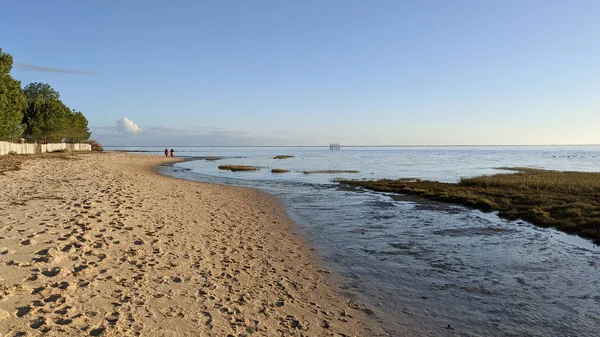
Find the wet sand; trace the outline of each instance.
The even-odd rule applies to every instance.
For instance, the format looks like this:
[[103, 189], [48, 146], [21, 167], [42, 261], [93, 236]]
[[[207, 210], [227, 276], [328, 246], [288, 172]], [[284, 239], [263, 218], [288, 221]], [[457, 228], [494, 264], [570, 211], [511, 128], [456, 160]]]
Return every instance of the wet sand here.
[[11, 336], [45, 334], [49, 336], [89, 335], [94, 336], [245, 336], [379, 336], [386, 335], [369, 321], [360, 305], [340, 296], [329, 272], [320, 265], [276, 200], [256, 190], [179, 180], [154, 173], [153, 168], [163, 163], [178, 160], [156, 156], [118, 153], [31, 156], [24, 160], [16, 156], [0, 157], [0, 286], [0, 335]]

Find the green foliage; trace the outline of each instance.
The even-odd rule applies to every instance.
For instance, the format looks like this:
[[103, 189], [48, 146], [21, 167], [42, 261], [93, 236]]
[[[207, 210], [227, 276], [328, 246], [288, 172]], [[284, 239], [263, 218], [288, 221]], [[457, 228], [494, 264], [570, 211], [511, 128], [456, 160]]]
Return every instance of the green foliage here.
[[9, 54], [5, 53], [0, 48], [0, 141], [19, 141], [23, 130], [21, 126], [21, 122], [23, 117], [23, 112], [26, 105], [25, 97], [20, 88], [20, 82], [12, 78], [9, 73], [12, 67], [12, 58]]
[[28, 84], [22, 91], [20, 82], [14, 79], [9, 75], [13, 62], [12, 56], [0, 50], [0, 141], [6, 141], [19, 142], [22, 136], [31, 142], [49, 143], [66, 142], [74, 143], [88, 140], [91, 135], [86, 117], [81, 112], [69, 109], [60, 99], [60, 94], [48, 84], [36, 82]]
[[0, 74], [9, 74], [12, 68], [13, 60], [11, 55], [7, 53], [2, 52], [2, 50], [0, 47]]
[[70, 110], [60, 99], [60, 94], [48, 84], [35, 82], [30, 84], [25, 87], [24, 91], [27, 98], [27, 108], [23, 119], [23, 123], [26, 127], [25, 137], [29, 142], [52, 143], [63, 142], [76, 143], [88, 140], [91, 135], [88, 128], [88, 122], [84, 115], [80, 112], [75, 110]]
[[25, 115], [24, 122], [27, 126], [25, 137], [31, 141], [38, 141], [42, 143], [53, 143], [62, 142], [66, 135], [66, 131], [69, 119], [70, 110], [60, 101], [55, 99], [45, 99], [39, 98], [29, 102]]
[[521, 219], [543, 227], [553, 227], [559, 230], [592, 239], [595, 243], [600, 244], [600, 173], [576, 172], [563, 172], [533, 169], [511, 168], [518, 173], [510, 174], [500, 174], [470, 178], [464, 178], [457, 184], [404, 179], [395, 180], [385, 179], [374, 181], [337, 180], [342, 184], [367, 188], [372, 190], [417, 195], [432, 200], [456, 203], [485, 211], [499, 211], [498, 215], [510, 220]]
[[60, 100], [60, 96], [59, 92], [52, 88], [49, 84], [45, 83], [34, 82], [27, 85], [23, 90], [27, 100], [27, 102], [31, 102], [40, 99], [46, 100], [51, 99]]
[[72, 143], [78, 143], [86, 141], [90, 138], [91, 134], [88, 128], [88, 121], [82, 113], [78, 111], [72, 110], [69, 114], [68, 118], [66, 131], [65, 136], [67, 142]]

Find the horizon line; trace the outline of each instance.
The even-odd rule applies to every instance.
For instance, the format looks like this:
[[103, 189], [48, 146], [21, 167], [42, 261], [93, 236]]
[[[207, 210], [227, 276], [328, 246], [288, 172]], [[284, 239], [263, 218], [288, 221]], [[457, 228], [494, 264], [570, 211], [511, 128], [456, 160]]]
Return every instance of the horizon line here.
[[[343, 145], [342, 143], [341, 147], [508, 147], [531, 146], [537, 147], [548, 146], [600, 146], [600, 144], [590, 143], [592, 144], [511, 144], [491, 145], [487, 144], [471, 145]], [[166, 147], [316, 147], [329, 147], [329, 144], [325, 145], [171, 145]], [[104, 145], [104, 147], [161, 147], [165, 145]]]

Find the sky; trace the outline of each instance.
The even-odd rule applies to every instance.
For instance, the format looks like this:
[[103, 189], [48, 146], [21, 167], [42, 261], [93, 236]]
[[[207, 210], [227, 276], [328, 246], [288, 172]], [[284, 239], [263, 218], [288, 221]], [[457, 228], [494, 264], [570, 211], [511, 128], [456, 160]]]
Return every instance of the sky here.
[[230, 0], [208, 1], [186, 0], [1, 0], [0, 48], [14, 57], [12, 76], [24, 84], [44, 81], [60, 92], [64, 104], [83, 112], [88, 119], [92, 136], [106, 146], [325, 145], [336, 142], [346, 145], [495, 145], [600, 144], [600, 0], [513, 0], [301, 0]]

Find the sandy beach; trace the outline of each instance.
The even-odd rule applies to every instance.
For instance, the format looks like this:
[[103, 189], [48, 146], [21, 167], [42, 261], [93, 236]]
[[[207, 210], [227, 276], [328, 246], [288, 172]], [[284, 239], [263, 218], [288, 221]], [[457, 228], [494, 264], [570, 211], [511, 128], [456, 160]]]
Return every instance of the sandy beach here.
[[152, 170], [158, 165], [176, 160], [157, 156], [116, 153], [0, 157], [0, 336], [26, 336], [44, 333], [48, 336], [380, 336], [386, 335], [368, 320], [367, 309], [340, 295], [328, 271], [323, 268], [276, 200], [257, 190], [192, 182], [159, 175]]

